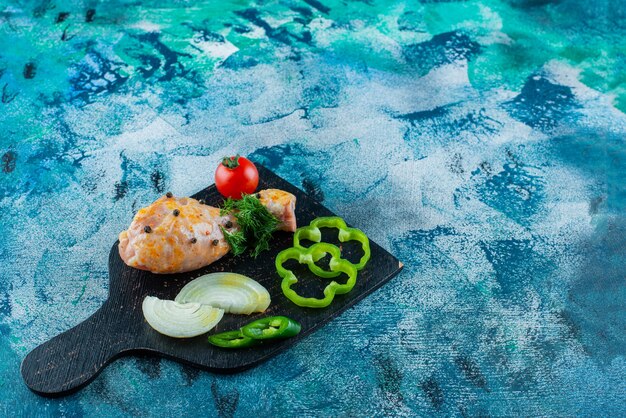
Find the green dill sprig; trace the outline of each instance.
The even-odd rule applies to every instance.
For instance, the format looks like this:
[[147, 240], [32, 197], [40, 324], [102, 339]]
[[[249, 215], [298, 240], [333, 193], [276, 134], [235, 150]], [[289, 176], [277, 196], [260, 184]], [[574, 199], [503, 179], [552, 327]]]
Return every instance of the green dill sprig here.
[[227, 231], [224, 227], [220, 226], [223, 233], [226, 241], [229, 245], [233, 254], [233, 255], [237, 256], [245, 252], [247, 248], [246, 239], [244, 233], [241, 231], [237, 231], [233, 233]]
[[227, 199], [224, 203], [223, 207], [220, 212], [221, 215], [231, 214], [236, 220], [239, 227], [239, 231], [231, 233], [222, 228], [226, 240], [230, 246], [234, 255], [240, 255], [247, 249], [251, 249], [253, 257], [257, 257], [262, 251], [269, 249], [269, 242], [273, 233], [281, 222], [265, 208], [260, 201], [255, 195], [244, 195], [240, 200]]

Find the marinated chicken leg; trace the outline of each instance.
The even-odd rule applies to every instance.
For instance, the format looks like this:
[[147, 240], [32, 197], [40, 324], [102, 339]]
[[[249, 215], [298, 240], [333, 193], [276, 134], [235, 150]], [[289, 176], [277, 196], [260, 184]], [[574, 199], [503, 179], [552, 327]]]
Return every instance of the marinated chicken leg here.
[[[128, 229], [119, 234], [119, 252], [122, 259], [128, 266], [157, 273], [177, 273], [195, 270], [215, 262], [231, 250], [224, 237], [221, 227], [230, 232], [236, 232], [238, 228], [235, 218], [231, 215], [220, 216], [220, 209], [203, 204], [192, 198], [176, 198], [169, 194], [158, 199], [150, 205], [138, 211]], [[270, 189], [259, 192], [259, 198], [263, 205], [282, 222], [279, 229], [295, 232], [295, 196], [280, 190]]]

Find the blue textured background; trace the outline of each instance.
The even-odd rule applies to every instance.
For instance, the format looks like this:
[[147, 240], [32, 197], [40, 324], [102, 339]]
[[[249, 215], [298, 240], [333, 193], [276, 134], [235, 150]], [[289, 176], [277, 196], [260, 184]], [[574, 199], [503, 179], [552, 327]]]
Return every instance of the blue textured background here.
[[[179, 415], [202, 416], [361, 415], [626, 416], [626, 139], [626, 5], [619, 0], [416, 2], [311, 0], [200, 2], [171, 1], [0, 1], [0, 234], [0, 416], [76, 416]], [[213, 168], [222, 155], [238, 152], [254, 158], [310, 193], [405, 262], [405, 271], [376, 293], [288, 351], [249, 372], [220, 377], [157, 358], [125, 358], [112, 363], [88, 388], [60, 400], [41, 399], [27, 390], [19, 374], [19, 363], [29, 350], [91, 315], [105, 299], [108, 285], [107, 258], [110, 247], [136, 210], [169, 189], [178, 195], [190, 194], [212, 183]]]

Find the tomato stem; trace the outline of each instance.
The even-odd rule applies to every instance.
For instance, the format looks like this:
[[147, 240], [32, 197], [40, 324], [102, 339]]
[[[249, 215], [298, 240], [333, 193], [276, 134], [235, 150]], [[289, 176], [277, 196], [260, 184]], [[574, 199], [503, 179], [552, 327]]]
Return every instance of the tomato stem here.
[[226, 157], [224, 157], [221, 164], [230, 169], [234, 169], [238, 167], [239, 165], [239, 160], [240, 156], [238, 153], [236, 156]]

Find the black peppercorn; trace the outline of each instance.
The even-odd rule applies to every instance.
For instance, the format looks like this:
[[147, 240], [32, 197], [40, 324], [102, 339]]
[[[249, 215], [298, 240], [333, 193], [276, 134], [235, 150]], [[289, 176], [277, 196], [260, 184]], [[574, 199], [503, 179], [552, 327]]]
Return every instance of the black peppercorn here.
[[167, 198], [172, 198], [173, 196], [173, 194], [171, 192], [167, 192], [166, 195]]
[[229, 220], [225, 223], [225, 227], [227, 228], [231, 228], [233, 227], [233, 223]]
[[217, 246], [219, 244], [219, 240], [218, 239], [214, 239], [212, 242], [213, 247], [214, 246]]
[[206, 204], [206, 201], [204, 199], [200, 199], [198, 202], [201, 204], [204, 204], [202, 205]]
[[197, 242], [197, 238], [193, 237], [193, 239], [192, 237], [190, 241], [193, 245], [194, 244]]
[[151, 227], [148, 225], [147, 224], [144, 228], [144, 232], [147, 233], [151, 233], [152, 231]]
[[180, 212], [178, 209], [174, 209], [173, 214], [175, 216], [179, 216]]

